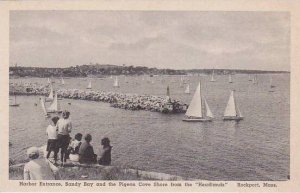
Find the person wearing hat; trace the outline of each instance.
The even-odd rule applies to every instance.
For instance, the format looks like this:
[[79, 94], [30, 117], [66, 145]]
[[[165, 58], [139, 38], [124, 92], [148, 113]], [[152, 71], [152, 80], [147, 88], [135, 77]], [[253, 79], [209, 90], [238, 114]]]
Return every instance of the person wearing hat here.
[[43, 158], [39, 158], [39, 149], [36, 147], [31, 147], [27, 150], [27, 154], [30, 161], [24, 165], [24, 180], [59, 180], [60, 178], [59, 171], [58, 173], [58, 168], [56, 167], [51, 163], [47, 160]]
[[62, 165], [65, 161], [66, 162], [67, 149], [69, 145], [70, 139], [70, 134], [72, 130], [72, 124], [70, 118], [69, 120], [70, 112], [68, 111], [63, 111], [62, 116], [63, 117], [59, 119], [56, 125], [58, 132], [57, 139], [58, 147], [61, 148], [61, 159]]

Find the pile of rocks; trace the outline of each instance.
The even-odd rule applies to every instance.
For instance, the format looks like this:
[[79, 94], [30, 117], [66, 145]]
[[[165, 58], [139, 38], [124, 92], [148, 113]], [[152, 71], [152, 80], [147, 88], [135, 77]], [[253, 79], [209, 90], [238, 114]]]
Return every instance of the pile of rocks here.
[[[56, 91], [59, 98], [64, 98], [84, 100], [98, 101], [110, 103], [112, 107], [125, 109], [132, 110], [144, 110], [157, 112], [170, 113], [182, 113], [186, 112], [187, 105], [177, 100], [169, 99], [166, 97], [148, 95], [128, 94], [112, 92], [97, 91], [91, 90], [67, 89], [60, 89]], [[10, 94], [23, 95], [48, 95], [50, 91], [50, 86], [36, 83], [10, 83]]]

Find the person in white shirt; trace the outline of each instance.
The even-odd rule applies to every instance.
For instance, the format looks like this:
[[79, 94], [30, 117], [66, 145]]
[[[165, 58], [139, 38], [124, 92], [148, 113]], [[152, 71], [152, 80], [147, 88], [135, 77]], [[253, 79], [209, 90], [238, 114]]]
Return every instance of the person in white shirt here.
[[59, 180], [61, 179], [58, 168], [56, 167], [50, 162], [46, 159], [42, 158], [39, 158], [39, 149], [36, 147], [32, 147], [27, 150], [27, 154], [30, 160], [29, 162], [25, 164], [24, 169], [24, 180]]
[[56, 125], [59, 119], [60, 118], [56, 116], [51, 119], [52, 120], [52, 124], [50, 124], [47, 128], [46, 133], [48, 137], [47, 146], [46, 151], [47, 149], [47, 153], [48, 152], [46, 157], [48, 160], [52, 151], [54, 152], [54, 159], [55, 165], [57, 162], [58, 147], [57, 142], [57, 129]]
[[59, 119], [56, 125], [56, 126], [58, 130], [58, 136], [57, 136], [59, 148], [61, 148], [61, 158], [62, 166], [65, 161], [66, 163], [67, 150], [70, 140], [70, 134], [72, 130], [72, 124], [70, 118], [69, 120], [70, 112], [66, 111], [65, 110], [62, 114], [62, 118]]

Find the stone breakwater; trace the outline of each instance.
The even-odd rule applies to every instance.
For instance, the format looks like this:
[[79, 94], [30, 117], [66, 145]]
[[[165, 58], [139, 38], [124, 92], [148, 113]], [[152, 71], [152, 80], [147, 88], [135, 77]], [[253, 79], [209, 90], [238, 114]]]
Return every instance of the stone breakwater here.
[[[148, 95], [128, 94], [113, 92], [108, 92], [92, 90], [66, 89], [58, 89], [56, 91], [59, 98], [65, 98], [82, 100], [97, 101], [103, 102], [110, 103], [112, 107], [125, 109], [132, 110], [144, 110], [157, 112], [168, 113], [182, 113], [186, 112], [187, 105], [177, 100], [171, 99], [167, 99], [167, 97]], [[50, 91], [50, 86], [37, 83], [10, 83], [10, 94], [21, 95], [41, 95], [45, 96], [49, 95]]]

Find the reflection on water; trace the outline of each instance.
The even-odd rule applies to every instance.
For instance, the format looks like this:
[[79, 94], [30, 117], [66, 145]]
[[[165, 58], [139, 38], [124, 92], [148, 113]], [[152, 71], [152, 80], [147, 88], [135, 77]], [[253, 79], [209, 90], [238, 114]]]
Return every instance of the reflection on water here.
[[[185, 115], [168, 115], [144, 111], [131, 111], [112, 108], [106, 103], [65, 99], [60, 101], [62, 107], [70, 111], [74, 128], [72, 132], [72, 137], [78, 132], [92, 134], [93, 138], [92, 142], [96, 149], [100, 149], [100, 139], [105, 136], [111, 139], [113, 147], [112, 157], [114, 165], [125, 165], [147, 170], [167, 173], [192, 178], [214, 180], [286, 180], [289, 173], [289, 75], [273, 75], [273, 82], [276, 86], [274, 94], [268, 92], [269, 76], [262, 75], [258, 76], [259, 85], [254, 85], [249, 81], [247, 75], [236, 75], [232, 84], [228, 84], [226, 76], [215, 76], [217, 82], [209, 82], [209, 77], [203, 77], [203, 92], [215, 117], [212, 122], [202, 123], [190, 123], [181, 121]], [[37, 146], [45, 144], [47, 139], [45, 130], [50, 121], [44, 119], [38, 96], [20, 96], [17, 101], [22, 104], [17, 108], [10, 108], [10, 130], [9, 135], [12, 146], [10, 146], [10, 158], [17, 159], [22, 159], [27, 148], [31, 146]], [[187, 103], [191, 100], [192, 95], [186, 95], [178, 82], [181, 77], [166, 77], [163, 82], [160, 77], [153, 77], [154, 85], [135, 77], [127, 77], [127, 84], [121, 76], [120, 79], [121, 88], [112, 88], [112, 79], [92, 79], [93, 89], [99, 90], [132, 93], [149, 94], [164, 96], [166, 92], [166, 87], [170, 84], [171, 96]], [[222, 118], [231, 89], [235, 89], [237, 101], [240, 109], [245, 119], [239, 122], [228, 121], [224, 122]], [[65, 88], [74, 88], [85, 89], [88, 82], [81, 79], [65, 79]], [[191, 94], [195, 91], [198, 81], [198, 77], [190, 77], [190, 83]], [[19, 79], [10, 81], [46, 82], [46, 79]], [[60, 88], [60, 84], [55, 84], [55, 88]]]

